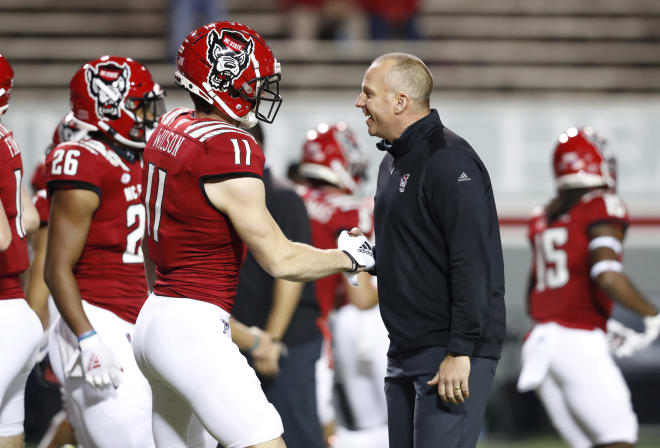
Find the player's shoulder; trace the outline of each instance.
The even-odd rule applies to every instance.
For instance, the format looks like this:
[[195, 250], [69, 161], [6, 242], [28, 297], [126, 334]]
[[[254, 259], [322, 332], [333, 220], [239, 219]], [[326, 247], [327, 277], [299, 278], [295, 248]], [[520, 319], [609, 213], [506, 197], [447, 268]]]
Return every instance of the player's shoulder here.
[[46, 165], [65, 163], [69, 160], [76, 162], [68, 162], [83, 166], [92, 166], [100, 169], [113, 168], [120, 168], [126, 171], [130, 171], [130, 169], [116, 152], [105, 143], [97, 140], [89, 139], [85, 139], [78, 141], [63, 142], [52, 148], [46, 158]]
[[11, 135], [11, 131], [6, 126], [1, 123], [0, 124], [0, 139], [5, 137]]
[[528, 233], [532, 234], [540, 230], [545, 227], [546, 217], [546, 206], [538, 204], [533, 207], [529, 213], [527, 221]]
[[193, 111], [193, 109], [183, 107], [179, 107], [171, 110], [162, 115], [159, 121], [159, 125], [169, 126], [173, 125], [177, 120], [183, 116], [189, 116]]
[[611, 191], [603, 189], [597, 189], [584, 194], [575, 207], [575, 212], [581, 215], [587, 221], [616, 220], [628, 220], [628, 208], [618, 195]]

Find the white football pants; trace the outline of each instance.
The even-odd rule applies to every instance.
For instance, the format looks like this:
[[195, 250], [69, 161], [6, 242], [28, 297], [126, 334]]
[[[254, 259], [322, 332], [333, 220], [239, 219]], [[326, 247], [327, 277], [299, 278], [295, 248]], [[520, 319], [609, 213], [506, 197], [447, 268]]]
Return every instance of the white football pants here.
[[24, 413], [24, 395], [27, 379], [36, 359], [36, 353], [43, 334], [43, 329], [40, 321], [35, 312], [30, 308], [25, 299], [19, 298], [15, 299], [0, 300], [0, 437], [8, 437], [23, 433]]

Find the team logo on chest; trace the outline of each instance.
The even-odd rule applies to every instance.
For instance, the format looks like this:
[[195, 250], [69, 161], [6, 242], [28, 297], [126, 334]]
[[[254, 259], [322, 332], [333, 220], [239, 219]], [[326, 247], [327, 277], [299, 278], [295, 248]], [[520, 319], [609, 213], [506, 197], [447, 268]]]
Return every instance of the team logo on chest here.
[[129, 89], [130, 68], [127, 64], [120, 65], [111, 61], [99, 64], [95, 67], [90, 66], [86, 69], [85, 73], [89, 94], [94, 97], [97, 115], [102, 119], [119, 119], [121, 114], [120, 106], [127, 94]]
[[207, 55], [207, 59], [212, 67], [208, 76], [208, 82], [214, 88], [223, 91], [227, 91], [229, 87], [243, 72], [248, 67], [251, 56], [254, 50], [254, 41], [250, 38], [246, 38], [239, 32], [231, 30], [223, 29], [219, 35], [215, 29], [209, 33], [207, 42], [208, 46]]
[[404, 192], [406, 186], [409, 178], [410, 176], [410, 174], [404, 174], [401, 178], [399, 188], [399, 192]]

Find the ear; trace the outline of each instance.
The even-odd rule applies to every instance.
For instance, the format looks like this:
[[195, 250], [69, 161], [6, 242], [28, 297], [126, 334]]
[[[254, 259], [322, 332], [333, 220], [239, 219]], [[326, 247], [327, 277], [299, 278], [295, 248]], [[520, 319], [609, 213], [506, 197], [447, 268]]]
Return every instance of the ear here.
[[216, 44], [220, 43], [220, 37], [215, 29], [213, 29], [209, 34], [207, 38], [207, 57], [210, 61], [214, 59], [213, 50]]
[[399, 115], [405, 112], [410, 104], [410, 100], [407, 94], [403, 93], [397, 93], [394, 99], [394, 113]]
[[125, 65], [122, 71], [121, 77], [125, 79], [126, 79], [127, 83], [128, 81], [130, 76], [129, 71], [129, 67]]
[[85, 75], [87, 82], [91, 89], [94, 94], [97, 94], [99, 90], [97, 84], [93, 82], [95, 78], [96, 74], [96, 73], [92, 67], [88, 67], [85, 72]]
[[250, 38], [249, 37], [249, 42], [247, 47], [246, 49], [246, 53], [248, 56], [248, 60], [249, 58], [249, 56], [252, 55], [254, 48], [254, 41]]

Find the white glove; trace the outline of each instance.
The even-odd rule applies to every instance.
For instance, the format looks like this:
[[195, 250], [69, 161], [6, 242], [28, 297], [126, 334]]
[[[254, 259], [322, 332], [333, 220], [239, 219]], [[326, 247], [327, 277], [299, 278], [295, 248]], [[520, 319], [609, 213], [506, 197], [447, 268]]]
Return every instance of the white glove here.
[[625, 326], [621, 323], [613, 319], [609, 319], [607, 322], [607, 335], [610, 351], [615, 356], [619, 358], [630, 357], [643, 346], [643, 334], [637, 332]]
[[660, 334], [660, 312], [654, 316], [646, 316], [643, 320], [645, 327], [645, 332], [643, 333], [643, 337], [644, 345], [650, 345]]
[[112, 385], [115, 389], [119, 387], [121, 380], [122, 367], [112, 351], [105, 345], [98, 334], [94, 333], [93, 335], [86, 337], [79, 342], [81, 353], [81, 363], [84, 377], [88, 384], [93, 387], [100, 389], [104, 389], [108, 388]]
[[358, 286], [357, 270], [360, 266], [366, 270], [373, 268], [375, 264], [375, 260], [372, 248], [367, 238], [363, 235], [357, 236], [352, 236], [345, 230], [340, 233], [338, 240], [338, 249], [342, 250], [350, 257], [353, 262], [353, 270], [344, 273], [352, 286]]

